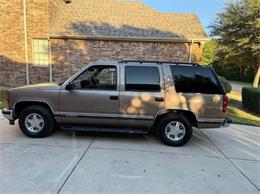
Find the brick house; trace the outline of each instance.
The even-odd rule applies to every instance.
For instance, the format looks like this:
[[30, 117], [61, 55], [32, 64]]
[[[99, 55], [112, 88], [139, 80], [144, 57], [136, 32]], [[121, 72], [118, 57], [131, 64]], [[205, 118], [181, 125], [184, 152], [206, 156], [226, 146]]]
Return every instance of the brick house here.
[[154, 60], [167, 61], [200, 62], [203, 44], [207, 37], [197, 16], [192, 14], [161, 13], [151, 8], [140, 2], [132, 0], [14, 0], [10, 1], [5, 1], [0, 4], [0, 10], [1, 14], [0, 23], [0, 86], [18, 86], [28, 84], [53, 81], [56, 82], [64, 80], [74, 73], [87, 63], [91, 61], [104, 60], [119, 60], [123, 59], [140, 60]]

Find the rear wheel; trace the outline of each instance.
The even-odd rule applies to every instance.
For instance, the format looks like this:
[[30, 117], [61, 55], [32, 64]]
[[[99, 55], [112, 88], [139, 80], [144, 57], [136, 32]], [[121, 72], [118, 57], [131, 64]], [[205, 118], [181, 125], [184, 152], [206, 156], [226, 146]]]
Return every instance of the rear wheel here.
[[192, 135], [192, 127], [186, 117], [182, 115], [173, 114], [169, 114], [161, 119], [160, 123], [159, 121], [157, 132], [158, 131], [161, 141], [167, 145], [174, 146], [181, 146], [187, 143], [190, 139]]
[[54, 120], [53, 116], [50, 111], [46, 108], [42, 106], [29, 106], [22, 111], [19, 116], [19, 125], [22, 132], [29, 137], [35, 138], [39, 138], [48, 136], [49, 134], [53, 132], [55, 123]]

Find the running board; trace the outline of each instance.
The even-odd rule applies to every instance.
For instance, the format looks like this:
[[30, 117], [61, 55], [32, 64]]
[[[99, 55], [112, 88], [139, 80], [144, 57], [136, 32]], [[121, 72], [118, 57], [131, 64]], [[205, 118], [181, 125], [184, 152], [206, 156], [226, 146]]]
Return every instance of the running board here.
[[60, 127], [62, 130], [69, 131], [77, 131], [94, 132], [113, 132], [117, 133], [117, 132], [121, 133], [125, 133], [142, 134], [148, 134], [149, 132], [148, 130], [142, 129], [126, 128], [108, 127], [96, 127], [82, 126], [64, 125], [60, 125]]

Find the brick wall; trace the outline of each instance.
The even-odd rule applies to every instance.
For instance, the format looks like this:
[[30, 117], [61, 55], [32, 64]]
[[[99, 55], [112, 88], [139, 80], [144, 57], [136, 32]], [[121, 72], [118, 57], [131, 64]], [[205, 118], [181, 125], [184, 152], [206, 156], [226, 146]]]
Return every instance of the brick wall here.
[[[53, 74], [53, 80], [58, 82], [68, 78], [86, 64], [92, 61], [105, 60], [122, 60], [126, 59], [135, 60], [147, 60], [170, 61], [179, 61], [188, 62], [189, 51], [188, 44], [184, 43], [162, 43], [146, 42], [102, 41], [78, 40], [74, 40], [70, 39], [66, 40], [58, 39], [52, 39], [51, 42]], [[197, 50], [199, 50], [199, 46], [195, 43], [194, 46], [195, 54], [200, 55]], [[196, 60], [200, 58], [199, 56], [193, 56], [193, 60]]]
[[[25, 53], [24, 28], [23, 7], [23, 0], [14, 0], [10, 1], [6, 1], [0, 4], [0, 10], [1, 14], [0, 21], [0, 86], [18, 86], [26, 84], [26, 76]], [[26, 9], [27, 15], [26, 19], [27, 23], [27, 33], [28, 51], [28, 55], [29, 73], [30, 83], [34, 83], [39, 82], [48, 81], [49, 75], [49, 68], [37, 68], [32, 66], [32, 38], [48, 38], [49, 16], [49, 6], [54, 6], [50, 10], [50, 15], [53, 17], [58, 8], [59, 4], [63, 0], [26, 0]]]
[[29, 74], [29, 79], [30, 83], [37, 83], [49, 81], [49, 67], [35, 67], [33, 66], [32, 45], [33, 38], [43, 38], [47, 39], [48, 37], [49, 17], [48, 0], [27, 0], [27, 26], [28, 48], [28, 52]]
[[64, 0], [49, 0], [49, 21], [52, 21], [56, 17], [63, 5], [65, 5], [63, 1]]
[[[141, 60], [178, 61], [188, 61], [188, 44], [184, 43], [166, 43], [144, 42], [107, 41], [98, 41], [67, 39], [68, 40], [56, 39], [50, 40], [52, 53], [53, 77], [53, 81], [61, 81], [69, 77], [90, 61], [105, 60], [120, 60], [124, 59]], [[0, 86], [20, 86], [26, 84], [26, 71], [25, 58], [24, 37], [23, 0], [11, 0], [0, 4], [0, 11], [1, 15], [0, 20]], [[32, 38], [47, 38], [50, 23], [49, 19], [53, 19], [58, 12], [63, 2], [62, 0], [26, 0], [27, 22], [27, 31], [29, 75], [30, 83], [35, 83], [48, 82], [50, 77], [49, 72], [49, 67], [34, 67], [32, 64]], [[194, 54], [193, 61], [200, 61], [201, 55], [201, 48], [197, 43], [193, 47]]]
[[11, 83], [14, 85], [19, 85], [26, 84], [25, 78], [26, 78], [25, 70], [25, 66], [23, 64], [25, 58], [24, 53], [24, 36], [23, 31], [24, 33], [23, 24], [23, 5], [21, 0], [13, 0], [11, 1], [5, 1], [0, 4], [0, 11], [1, 15], [0, 20], [0, 86], [7, 85]]

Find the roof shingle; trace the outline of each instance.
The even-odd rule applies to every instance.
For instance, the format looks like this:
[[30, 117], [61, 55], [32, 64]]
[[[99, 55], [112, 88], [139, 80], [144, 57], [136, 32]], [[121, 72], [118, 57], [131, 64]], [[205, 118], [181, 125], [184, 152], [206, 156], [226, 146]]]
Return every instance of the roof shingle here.
[[72, 3], [65, 5], [61, 13], [51, 26], [50, 31], [50, 35], [59, 36], [81, 36], [90, 37], [133, 38], [146, 38], [169, 39], [205, 39], [207, 36], [196, 14], [163, 13], [157, 11], [138, 1], [124, 0], [73, 0]]

